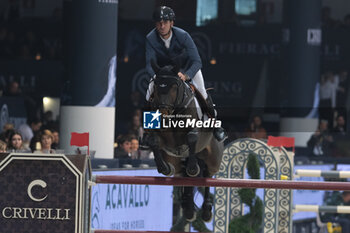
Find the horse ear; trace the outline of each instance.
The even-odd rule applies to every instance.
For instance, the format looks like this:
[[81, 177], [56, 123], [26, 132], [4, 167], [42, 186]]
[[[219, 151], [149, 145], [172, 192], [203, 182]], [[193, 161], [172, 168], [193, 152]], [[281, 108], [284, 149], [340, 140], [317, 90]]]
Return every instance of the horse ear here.
[[160, 68], [154, 59], [152, 59], [151, 62], [151, 66], [155, 73], [158, 73], [160, 70]]

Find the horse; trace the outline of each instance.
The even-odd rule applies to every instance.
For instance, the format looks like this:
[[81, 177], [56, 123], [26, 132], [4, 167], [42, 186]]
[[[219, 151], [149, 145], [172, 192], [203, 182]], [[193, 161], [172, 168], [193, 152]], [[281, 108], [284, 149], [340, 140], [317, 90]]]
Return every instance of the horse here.
[[[213, 135], [214, 127], [205, 128], [191, 123], [199, 121], [195, 99], [195, 91], [189, 85], [178, 77], [179, 67], [171, 65], [160, 67], [152, 61], [152, 67], [156, 74], [153, 80], [154, 84], [154, 90], [150, 105], [152, 111], [158, 111], [162, 114], [163, 126], [161, 129], [155, 129], [148, 131], [149, 135], [148, 144], [153, 152], [158, 172], [167, 176], [198, 177], [212, 177], [219, 169], [222, 158], [223, 150], [223, 142], [219, 142]], [[194, 201], [193, 187], [183, 187], [182, 196], [182, 206], [184, 215], [187, 221], [195, 221], [196, 215]], [[212, 217], [212, 201], [209, 195], [209, 187], [205, 187], [204, 200], [202, 206], [202, 219], [205, 221], [210, 221]], [[210, 123], [217, 120], [209, 117], [206, 121]], [[175, 125], [180, 126], [180, 121], [184, 122], [183, 127], [174, 127]]]

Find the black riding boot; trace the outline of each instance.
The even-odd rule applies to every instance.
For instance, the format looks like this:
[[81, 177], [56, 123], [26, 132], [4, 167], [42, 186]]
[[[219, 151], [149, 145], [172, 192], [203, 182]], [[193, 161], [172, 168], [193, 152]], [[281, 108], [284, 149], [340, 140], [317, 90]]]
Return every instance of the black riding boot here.
[[[213, 134], [216, 139], [220, 142], [224, 141], [227, 137], [227, 135], [224, 129], [225, 128], [219, 127], [221, 128], [214, 128]], [[216, 118], [217, 116], [216, 111], [211, 97], [208, 93], [208, 98], [206, 99], [208, 108], [208, 112], [211, 118]]]

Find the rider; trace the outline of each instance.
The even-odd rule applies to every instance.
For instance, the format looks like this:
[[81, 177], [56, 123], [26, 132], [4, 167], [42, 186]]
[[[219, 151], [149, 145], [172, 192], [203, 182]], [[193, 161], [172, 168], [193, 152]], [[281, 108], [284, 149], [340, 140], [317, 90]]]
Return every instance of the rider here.
[[[190, 81], [207, 101], [209, 107], [209, 111], [215, 114], [214, 107], [212, 101], [208, 100], [208, 96], [204, 84], [203, 76], [201, 71], [202, 63], [197, 48], [190, 35], [186, 31], [174, 26], [175, 14], [171, 8], [166, 6], [159, 6], [153, 14], [153, 20], [155, 23], [155, 28], [146, 36], [146, 65], [147, 71], [151, 77], [155, 77], [155, 73], [151, 65], [151, 60], [156, 61], [161, 66], [172, 64], [175, 59], [181, 60], [180, 61], [181, 68], [177, 75], [184, 81]], [[214, 133], [215, 138], [219, 141], [223, 141], [227, 136], [222, 128], [215, 128]], [[146, 96], [146, 100], [149, 101], [150, 97], [153, 92], [154, 86], [154, 82], [151, 81], [148, 88]]]

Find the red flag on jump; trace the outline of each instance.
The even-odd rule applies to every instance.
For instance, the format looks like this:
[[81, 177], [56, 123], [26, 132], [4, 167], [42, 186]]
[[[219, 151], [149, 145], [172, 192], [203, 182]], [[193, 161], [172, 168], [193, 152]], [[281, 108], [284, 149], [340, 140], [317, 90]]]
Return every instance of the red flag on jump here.
[[88, 155], [89, 153], [89, 133], [80, 133], [72, 132], [71, 135], [70, 145], [72, 146], [76, 146], [80, 147], [83, 146], [87, 146], [88, 148]]
[[278, 137], [268, 136], [268, 140], [267, 143], [269, 146], [278, 147], [282, 147], [280, 146], [287, 147], [292, 147], [293, 149], [293, 153], [295, 150], [295, 138], [293, 137]]

